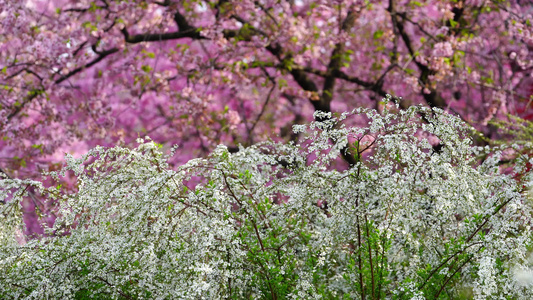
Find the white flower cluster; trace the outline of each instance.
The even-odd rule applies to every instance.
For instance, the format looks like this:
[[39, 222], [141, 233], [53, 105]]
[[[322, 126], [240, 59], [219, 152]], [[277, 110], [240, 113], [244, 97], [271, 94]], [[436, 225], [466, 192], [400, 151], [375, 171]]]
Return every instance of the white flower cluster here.
[[[501, 173], [498, 167], [500, 154], [472, 146], [468, 127], [457, 118], [436, 110], [418, 107], [396, 112], [359, 109], [335, 119], [328, 115], [325, 121], [294, 128], [308, 136], [301, 144], [262, 143], [231, 154], [225, 146], [219, 146], [208, 159], [195, 159], [173, 171], [154, 142], [141, 140], [139, 148], [95, 148], [80, 159], [69, 157], [65, 168], [77, 174], [77, 193], [60, 193], [56, 187], [46, 188], [38, 182], [0, 178], [0, 216], [0, 299], [250, 299], [307, 299], [366, 298], [435, 299], [445, 295], [451, 298], [468, 295], [480, 298], [533, 299], [533, 280], [525, 277], [532, 272], [532, 210], [527, 201], [525, 189], [531, 186], [531, 174]], [[24, 244], [17, 243], [15, 233], [23, 228], [19, 204], [27, 196], [28, 188], [59, 203], [54, 224], [43, 238], [30, 239]], [[359, 159], [346, 171], [333, 170], [332, 165], [342, 151]], [[344, 127], [343, 120], [351, 117], [368, 118], [367, 128]]]

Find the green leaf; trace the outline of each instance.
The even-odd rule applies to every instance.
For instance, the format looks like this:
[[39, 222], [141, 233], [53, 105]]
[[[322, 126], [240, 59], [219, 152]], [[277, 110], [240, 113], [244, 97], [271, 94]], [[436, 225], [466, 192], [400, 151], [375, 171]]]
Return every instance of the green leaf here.
[[378, 39], [382, 37], [384, 33], [382, 30], [376, 30], [378, 31], [374, 32], [373, 37], [374, 39]]
[[140, 52], [146, 55], [148, 57], [153, 59], [154, 57], [155, 59], [155, 53], [153, 52], [149, 52], [144, 49]]
[[459, 23], [453, 20], [454, 19], [449, 19], [450, 25], [450, 27], [457, 27], [455, 26]]
[[97, 5], [96, 7], [96, 3], [94, 2], [95, 1], [91, 2], [89, 10], [89, 12], [93, 12], [99, 9], [100, 9]]
[[43, 144], [37, 144], [30, 146], [34, 149], [39, 149], [41, 154], [43, 154], [43, 150], [42, 147], [43, 149]]
[[148, 73], [153, 69], [148, 65], [143, 65], [141, 68], [144, 72]]

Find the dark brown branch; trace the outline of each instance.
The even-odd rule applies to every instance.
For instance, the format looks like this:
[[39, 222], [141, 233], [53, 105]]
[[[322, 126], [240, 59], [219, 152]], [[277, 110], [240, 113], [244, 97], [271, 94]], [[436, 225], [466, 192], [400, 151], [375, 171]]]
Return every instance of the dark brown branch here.
[[108, 56], [115, 53], [119, 51], [119, 49], [117, 48], [111, 48], [113, 49], [106, 50], [99, 53], [99, 56], [87, 64], [81, 67], [79, 67], [71, 71], [67, 74], [56, 80], [55, 83], [58, 84], [68, 79], [69, 78], [85, 69], [90, 67], [96, 64]]
[[[345, 52], [344, 49], [344, 43], [340, 42], [335, 45], [335, 46], [330, 59], [327, 70], [327, 75], [324, 80], [323, 90], [318, 103], [313, 102], [315, 109], [327, 112], [331, 112], [330, 105], [332, 100], [335, 87], [336, 78], [335, 73], [340, 72], [341, 65], [343, 56]], [[355, 21], [355, 17], [356, 12], [352, 9], [348, 13], [344, 21], [342, 22], [341, 31], [347, 31], [353, 27]]]
[[16, 106], [14, 110], [7, 116], [7, 120], [9, 121], [10, 120], [18, 114], [23, 109], [26, 104], [30, 102], [35, 98], [36, 98], [38, 94], [36, 93], [34, 93], [30, 96], [26, 98], [25, 98], [23, 102], [18, 106]]
[[125, 28], [121, 30], [123, 34], [127, 43], [136, 44], [136, 43], [147, 42], [162, 41], [178, 39], [184, 38], [201, 39], [207, 39], [199, 34], [201, 33], [197, 29], [193, 28], [183, 31], [164, 33], [156, 33], [152, 34], [150, 33], [142, 34], [130, 35]]
[[88, 42], [89, 41], [84, 41], [72, 54], [73, 57], [75, 57], [83, 48]]
[[[401, 13], [396, 12], [395, 8], [395, 4], [394, 0], [389, 0], [389, 6], [387, 9], [390, 13], [393, 25], [398, 31], [409, 53], [413, 59], [413, 61], [417, 66], [420, 71], [419, 79], [422, 84], [421, 93], [426, 102], [430, 107], [434, 107], [445, 108], [446, 104], [444, 100], [434, 89], [430, 88], [430, 83], [429, 76], [434, 74], [435, 72], [426, 65], [420, 62], [415, 59], [416, 53], [413, 47], [410, 36], [407, 33], [404, 27], [404, 23], [405, 19], [400, 20]], [[425, 88], [429, 89], [430, 93], [425, 93]]]
[[419, 30], [423, 33], [430, 39], [436, 42], [437, 42], [437, 39], [431, 34], [424, 29], [419, 23], [412, 20], [405, 15], [407, 14], [398, 14], [401, 18], [418, 27]]
[[196, 31], [196, 28], [192, 27], [187, 21], [183, 15], [178, 10], [174, 15], [174, 20], [178, 26], [179, 30], [179, 32], [186, 32], [191, 30]]
[[[87, 64], [81, 67], [79, 67], [71, 71], [67, 75], [62, 75], [59, 79], [55, 80], [55, 83], [58, 84], [64, 81], [87, 68], [88, 68], [96, 64], [102, 60], [106, 57], [119, 51], [118, 48], [112, 48], [112, 49], [100, 52], [99, 51], [99, 56]], [[14, 109], [7, 117], [8, 120], [12, 119], [15, 116], [23, 109], [26, 104], [30, 102], [43, 92], [43, 90], [34, 90], [29, 96], [24, 99], [21, 104]], [[33, 74], [37, 76], [34, 72], [28, 72]]]
[[[318, 89], [314, 81], [312, 81], [302, 69], [297, 67], [293, 67], [289, 70], [294, 79], [302, 89], [312, 92], [318, 92]], [[282, 61], [289, 58], [282, 57], [282, 48], [277, 44], [275, 45], [269, 45], [265, 48], [280, 61]]]
[[437, 271], [438, 271], [452, 259], [454, 259], [459, 255], [466, 251], [468, 248], [472, 246], [481, 244], [481, 242], [475, 242], [465, 247], [461, 250], [457, 252], [456, 252], [450, 256], [435, 268], [432, 271], [418, 289], [422, 290], [424, 287], [429, 281]]
[[6, 77], [6, 79], [10, 79], [17, 76], [23, 72], [25, 72], [33, 75], [39, 79], [42, 83], [43, 78], [38, 74], [32, 70], [28, 68], [24, 68], [14, 73], [9, 76]]
[[272, 9], [273, 8], [267, 8], [258, 1], [254, 1], [254, 4], [260, 8], [274, 23], [277, 26], [279, 26], [278, 22], [270, 12], [268, 11]]
[[[331, 73], [327, 71], [320, 70], [315, 68], [307, 67], [293, 66], [292, 69], [300, 70], [317, 76], [324, 77], [332, 76], [336, 78], [341, 79], [348, 82], [354, 83], [365, 88], [366, 90], [370, 90], [378, 94], [384, 98], [387, 94], [382, 88], [384, 78], [388, 72], [398, 66], [395, 64], [389, 66], [381, 76], [374, 82], [366, 81], [354, 76], [351, 76], [339, 70], [336, 70]], [[277, 67], [282, 67], [278, 65]], [[316, 91], [315, 89], [311, 91]]]
[[[312, 73], [321, 77], [338, 78], [360, 85], [379, 94], [384, 97], [387, 93], [382, 90], [382, 85], [381, 81], [373, 82], [367, 82], [356, 77], [350, 76], [340, 71], [339, 68], [332, 68], [332, 72], [322, 71], [310, 68], [305, 68], [293, 65], [291, 68], [285, 67], [290, 73], [295, 81], [303, 90], [313, 92], [318, 92], [319, 90], [315, 82], [308, 77], [307, 73]], [[126, 29], [121, 29], [127, 43], [134, 43], [158, 41], [186, 38], [198, 39], [208, 39], [200, 35], [199, 30], [190, 25], [180, 13], [176, 13], [174, 17], [176, 22], [181, 29], [177, 32], [168, 33], [140, 34], [131, 36]], [[254, 33], [265, 37], [266, 33], [252, 27], [248, 27], [248, 31], [238, 30], [223, 30], [224, 37], [228, 39], [233, 38], [238, 38], [244, 41], [249, 41]], [[283, 51], [279, 44], [271, 44], [265, 47], [268, 51], [280, 61], [291, 60], [291, 55], [283, 57]], [[316, 110], [329, 111], [329, 105], [320, 105], [320, 101], [311, 101]], [[354, 21], [353, 15], [349, 15], [343, 24], [343, 28], [349, 28], [350, 24]], [[230, 16], [244, 24], [249, 24], [246, 20], [235, 15]], [[337, 63], [335, 61], [332, 66], [333, 67], [340, 63], [340, 55]], [[331, 57], [337, 57], [335, 54]]]
[[170, 0], [165, 0], [162, 2], [156, 2], [158, 1], [154, 2], [154, 3], [160, 6], [167, 7], [170, 5]]
[[373, 264], [372, 249], [370, 233], [369, 228], [369, 224], [368, 219], [366, 213], [365, 216], [365, 224], [367, 239], [367, 245], [369, 256], [370, 273], [371, 277], [371, 288], [372, 286], [371, 295], [372, 299], [375, 299], [375, 292], [376, 294], [375, 286], [374, 269]]
[[261, 68], [267, 77], [273, 84], [267, 95], [266, 99], [259, 114], [258, 115], [249, 130], [248, 137], [250, 144], [253, 144], [253, 132], [256, 126], [263, 115], [265, 111], [266, 107], [271, 99], [272, 94], [274, 90], [276, 87], [276, 80], [271, 76], [268, 73], [265, 68]]
[[[435, 296], [434, 300], [435, 299], [438, 299], [440, 295], [443, 291], [446, 286], [453, 277], [468, 263], [476, 256], [472, 254], [468, 259], [463, 262], [463, 264], [456, 269], [453, 274], [448, 277], [442, 285], [441, 287]], [[479, 251], [483, 248], [481, 248], [477, 250]]]

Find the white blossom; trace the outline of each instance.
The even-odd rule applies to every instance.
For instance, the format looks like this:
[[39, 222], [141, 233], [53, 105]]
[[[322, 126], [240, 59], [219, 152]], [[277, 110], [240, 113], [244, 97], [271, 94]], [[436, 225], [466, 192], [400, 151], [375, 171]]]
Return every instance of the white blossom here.
[[[207, 159], [195, 159], [175, 169], [169, 168], [168, 159], [148, 137], [137, 140], [141, 144], [136, 149], [95, 147], [78, 160], [68, 155], [64, 171], [45, 174], [57, 180], [70, 169], [77, 175], [76, 192], [63, 192], [55, 187], [46, 188], [39, 182], [0, 177], [0, 299], [76, 299], [88, 297], [111, 299], [213, 299], [232, 298], [325, 299], [340, 298], [359, 299], [380, 294], [382, 299], [435, 299], [444, 294], [457, 297], [462, 290], [471, 290], [478, 299], [496, 298], [533, 299], [531, 249], [533, 245], [530, 194], [533, 174], [524, 174], [526, 160], [517, 163], [515, 170], [502, 173], [499, 166], [504, 150], [474, 147], [469, 136], [470, 127], [457, 118], [436, 109], [417, 107], [397, 111], [397, 107], [381, 112], [360, 108], [336, 118], [324, 113], [315, 113], [321, 122], [295, 126], [294, 131], [306, 134], [300, 144], [268, 142], [244, 148], [233, 154], [221, 145]], [[55, 224], [46, 230], [48, 236], [20, 241], [20, 233], [24, 227], [20, 203], [26, 198], [37, 196], [57, 202]], [[358, 158], [346, 171], [335, 170], [341, 153]], [[351, 117], [368, 118], [367, 127], [349, 127], [342, 122]], [[433, 149], [437, 141], [441, 150]]]

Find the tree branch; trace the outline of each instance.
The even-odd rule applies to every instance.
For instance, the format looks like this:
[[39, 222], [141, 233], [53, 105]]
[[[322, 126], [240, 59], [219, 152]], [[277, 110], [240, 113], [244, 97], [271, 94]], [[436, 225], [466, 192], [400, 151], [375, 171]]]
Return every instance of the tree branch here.
[[[334, 49], [331, 55], [330, 61], [327, 70], [327, 75], [324, 79], [323, 91], [317, 104], [313, 103], [316, 109], [327, 112], [331, 112], [330, 105], [333, 98], [334, 89], [335, 89], [336, 78], [335, 74], [340, 71], [343, 56], [345, 52], [344, 49], [344, 42], [340, 42], [336, 44]], [[352, 8], [348, 13], [341, 26], [341, 32], [345, 32], [352, 28], [355, 22], [356, 16], [356, 11]]]
[[[398, 31], [409, 53], [413, 59], [413, 61], [417, 66], [420, 71], [419, 79], [422, 84], [421, 91], [420, 91], [427, 104], [431, 107], [435, 107], [444, 108], [447, 106], [444, 100], [434, 89], [430, 88], [430, 83], [429, 76], [434, 74], [435, 72], [426, 65], [414, 59], [416, 57], [416, 53], [413, 47], [410, 37], [405, 30], [403, 21], [407, 18], [402, 17], [402, 20], [399, 19], [400, 13], [397, 12], [395, 6], [395, 0], [389, 0], [389, 5], [387, 9], [391, 17], [393, 25]], [[429, 89], [430, 93], [425, 92], [426, 88]]]
[[207, 39], [201, 36], [199, 31], [194, 28], [190, 28], [184, 31], [173, 32], [165, 33], [156, 33], [152, 34], [150, 33], [142, 34], [130, 35], [125, 28], [121, 30], [127, 43], [134, 44], [144, 42], [164, 41], [184, 38], [201, 39]]
[[83, 66], [77, 68], [71, 71], [67, 74], [56, 80], [55, 81], [56, 85], [64, 81], [69, 78], [85, 69], [90, 67], [96, 64], [108, 56], [115, 53], [119, 51], [119, 49], [117, 48], [113, 48], [111, 49], [99, 52], [99, 56], [87, 64]]

